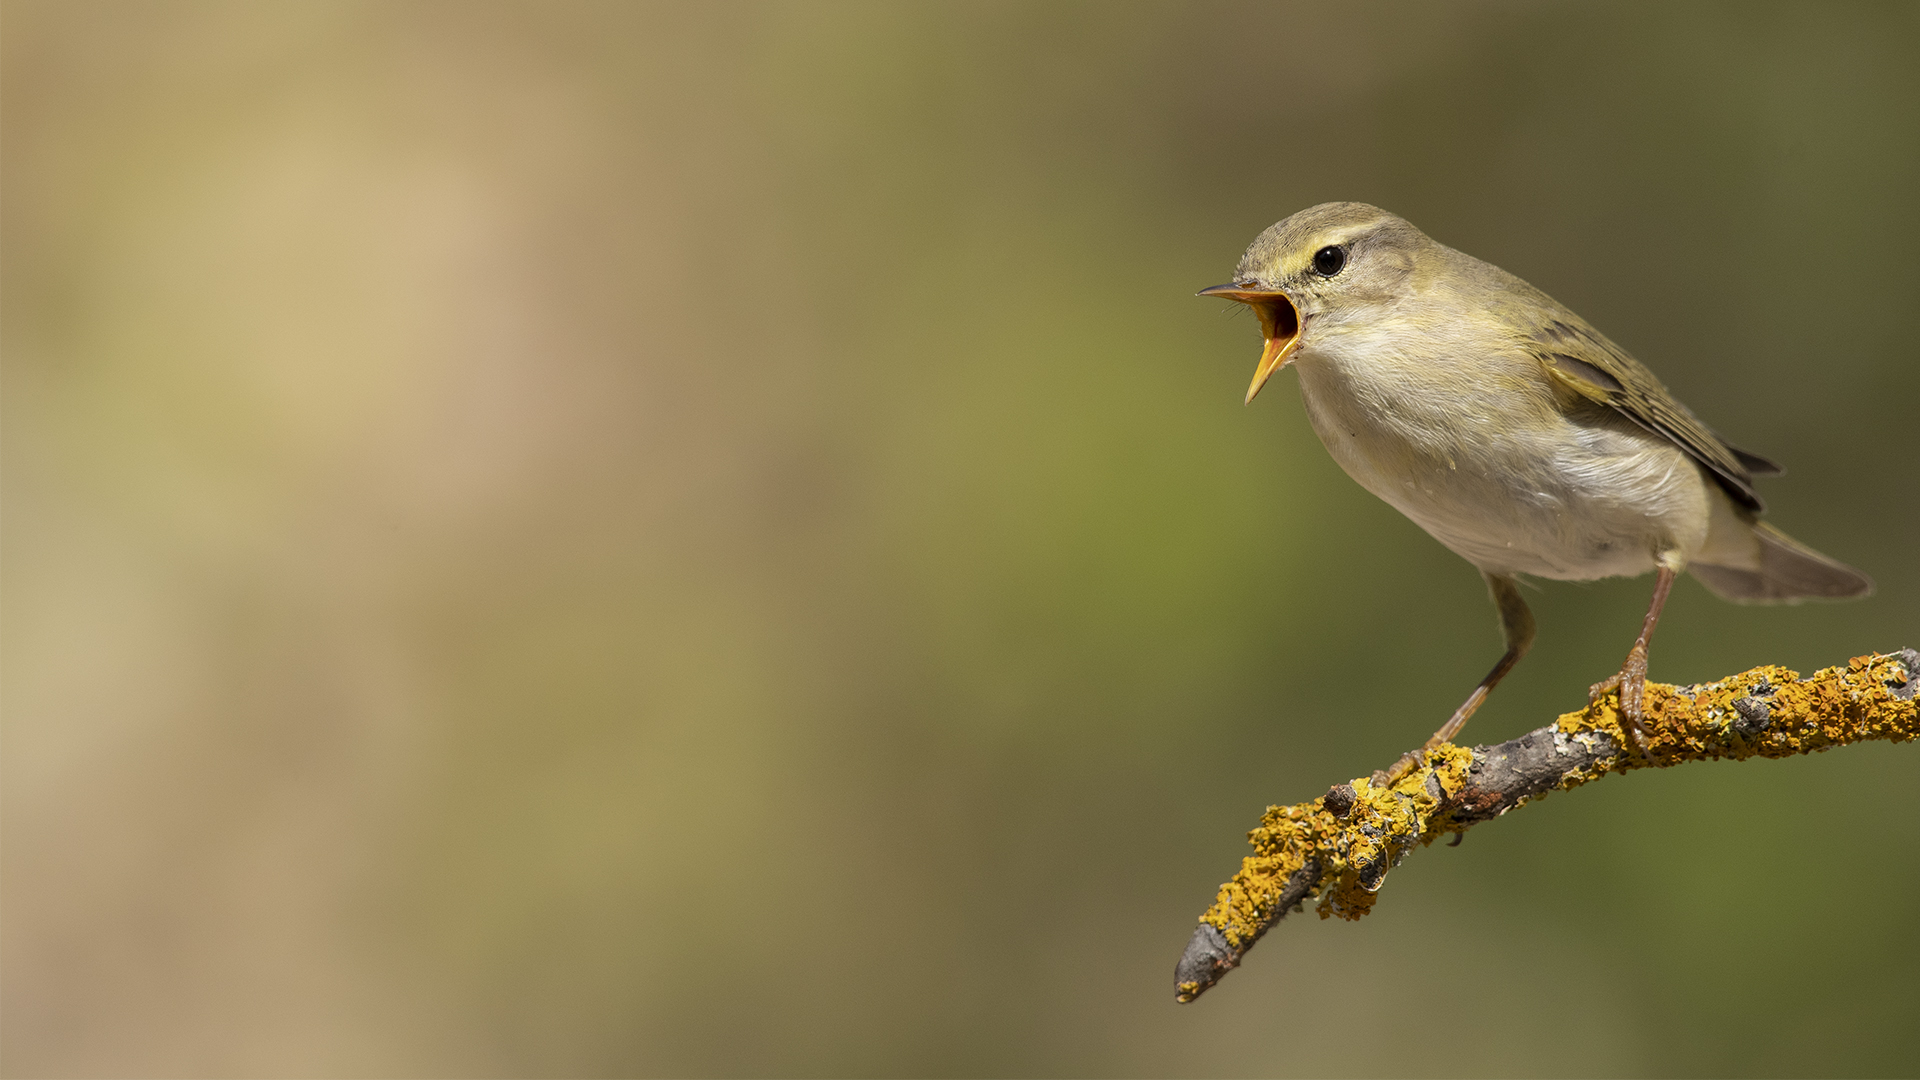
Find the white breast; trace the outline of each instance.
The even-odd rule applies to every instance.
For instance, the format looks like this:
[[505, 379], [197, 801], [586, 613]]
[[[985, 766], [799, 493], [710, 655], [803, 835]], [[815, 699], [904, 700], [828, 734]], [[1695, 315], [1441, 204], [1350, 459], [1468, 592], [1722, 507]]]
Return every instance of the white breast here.
[[1351, 330], [1302, 350], [1295, 361], [1310, 421], [1335, 460], [1361, 485], [1401, 511], [1448, 547], [1484, 571], [1576, 580], [1645, 573], [1663, 552], [1690, 559], [1706, 540], [1712, 484], [1683, 450], [1600, 407], [1563, 412], [1538, 361], [1527, 355], [1480, 355], [1463, 364], [1458, 351], [1486, 344], [1425, 338], [1423, 352], [1438, 346], [1438, 358], [1414, 359], [1392, 353], [1394, 334]]

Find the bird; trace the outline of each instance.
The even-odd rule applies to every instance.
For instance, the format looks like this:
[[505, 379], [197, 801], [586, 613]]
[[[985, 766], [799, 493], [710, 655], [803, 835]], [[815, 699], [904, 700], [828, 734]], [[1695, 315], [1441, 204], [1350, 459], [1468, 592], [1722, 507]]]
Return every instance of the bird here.
[[1309, 423], [1346, 474], [1480, 570], [1499, 618], [1506, 651], [1485, 678], [1423, 746], [1402, 756], [1383, 779], [1396, 783], [1440, 745], [1448, 743], [1532, 646], [1537, 625], [1518, 588], [1523, 578], [1579, 581], [1656, 574], [1643, 624], [1618, 672], [1590, 688], [1590, 702], [1615, 691], [1623, 733], [1645, 756], [1644, 701], [1649, 643], [1677, 575], [1687, 571], [1719, 597], [1740, 604], [1865, 597], [1874, 587], [1868, 576], [1791, 538], [1767, 522], [1753, 479], [1783, 472], [1771, 459], [1731, 446], [1681, 404], [1649, 369], [1567, 307], [1505, 270], [1438, 243], [1395, 214], [1363, 202], [1330, 202], [1302, 210], [1264, 230], [1247, 248], [1231, 281], [1198, 292], [1250, 306], [1259, 319], [1265, 344], [1245, 400], [1250, 403], [1276, 371], [1294, 369]]

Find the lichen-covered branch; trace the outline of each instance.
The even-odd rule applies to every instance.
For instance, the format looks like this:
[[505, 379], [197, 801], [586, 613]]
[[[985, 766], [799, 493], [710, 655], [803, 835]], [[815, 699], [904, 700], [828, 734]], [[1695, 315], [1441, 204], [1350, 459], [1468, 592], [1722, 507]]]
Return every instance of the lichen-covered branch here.
[[1920, 652], [1909, 650], [1857, 658], [1804, 679], [1783, 667], [1763, 666], [1717, 682], [1687, 687], [1647, 683], [1644, 708], [1646, 756], [1625, 748], [1613, 694], [1510, 742], [1467, 749], [1447, 743], [1391, 788], [1366, 777], [1335, 786], [1319, 799], [1269, 810], [1248, 837], [1255, 850], [1204, 915], [1176, 969], [1177, 1000], [1192, 1001], [1236, 965], [1264, 932], [1316, 894], [1320, 917], [1361, 918], [1371, 909], [1388, 871], [1414, 848], [1496, 817], [1554, 790], [1571, 789], [1613, 773], [1713, 759], [1792, 756], [1868, 740], [1908, 741], [1919, 737]]

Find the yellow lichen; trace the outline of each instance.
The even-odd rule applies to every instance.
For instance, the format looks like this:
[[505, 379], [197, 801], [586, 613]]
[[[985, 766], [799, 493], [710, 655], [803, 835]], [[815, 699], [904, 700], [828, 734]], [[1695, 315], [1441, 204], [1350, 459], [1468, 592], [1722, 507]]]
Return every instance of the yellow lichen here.
[[[1914, 738], [1915, 701], [1893, 697], [1892, 686], [1904, 687], [1908, 675], [1902, 662], [1895, 657], [1871, 655], [1853, 658], [1846, 666], [1824, 669], [1805, 679], [1788, 668], [1767, 664], [1721, 681], [1684, 689], [1657, 683], [1647, 683], [1642, 730], [1647, 755], [1619, 754], [1607, 766], [1621, 772], [1643, 767], [1664, 767], [1688, 761], [1756, 756], [1783, 757], [1813, 752], [1848, 743], [1878, 739], [1904, 741]], [[1579, 712], [1565, 714], [1556, 721], [1556, 730], [1568, 734], [1597, 730], [1622, 743], [1617, 696], [1609, 693]]]
[[1384, 874], [1416, 844], [1429, 844], [1440, 835], [1461, 829], [1441, 812], [1465, 785], [1473, 754], [1467, 749], [1447, 743], [1428, 755], [1425, 764], [1390, 787], [1376, 786], [1371, 777], [1352, 780], [1353, 806], [1343, 818], [1327, 810], [1324, 797], [1306, 803], [1268, 807], [1261, 824], [1248, 834], [1255, 853], [1245, 858], [1240, 873], [1222, 886], [1203, 920], [1218, 930], [1236, 952], [1252, 943], [1278, 915], [1287, 883], [1312, 860], [1318, 867], [1319, 914], [1323, 917], [1361, 918], [1372, 906]]
[[[1254, 849], [1202, 919], [1221, 933], [1236, 959], [1281, 915], [1287, 884], [1311, 862], [1318, 870], [1306, 896], [1318, 895], [1320, 916], [1359, 919], [1372, 908], [1386, 873], [1415, 846], [1472, 827], [1450, 811], [1469, 782], [1472, 751], [1448, 743], [1428, 755], [1424, 764], [1388, 788], [1363, 777], [1351, 781], [1352, 807], [1337, 817], [1322, 798], [1289, 806], [1271, 806], [1248, 838]], [[1591, 767], [1569, 770], [1555, 785], [1564, 791], [1614, 772], [1716, 758], [1783, 757], [1871, 739], [1906, 741], [1920, 736], [1915, 702], [1894, 697], [1890, 687], [1904, 686], [1909, 674], [1900, 659], [1886, 656], [1863, 656], [1805, 679], [1785, 668], [1769, 665], [1687, 690], [1649, 682], [1643, 701], [1645, 757], [1630, 748], [1599, 759]], [[1593, 732], [1608, 735], [1616, 747], [1628, 746], [1620, 727], [1617, 694], [1607, 694], [1580, 711], [1561, 715], [1552, 727], [1562, 735], [1591, 742]], [[1181, 985], [1182, 999], [1199, 993], [1200, 984]]]

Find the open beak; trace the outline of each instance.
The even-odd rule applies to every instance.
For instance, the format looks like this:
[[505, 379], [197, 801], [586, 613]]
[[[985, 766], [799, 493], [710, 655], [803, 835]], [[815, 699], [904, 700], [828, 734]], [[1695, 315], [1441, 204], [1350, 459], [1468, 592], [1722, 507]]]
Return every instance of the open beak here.
[[1251, 402], [1271, 375], [1289, 362], [1299, 342], [1300, 321], [1297, 310], [1284, 293], [1229, 283], [1201, 290], [1197, 295], [1222, 297], [1244, 303], [1253, 309], [1260, 320], [1265, 341], [1260, 361], [1246, 396], [1246, 402]]

